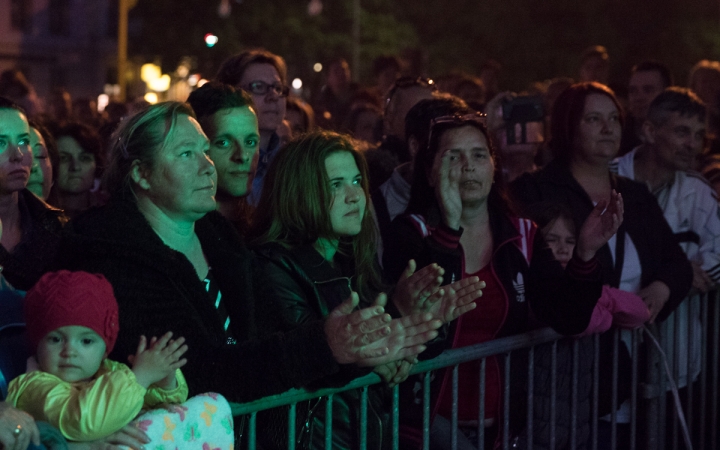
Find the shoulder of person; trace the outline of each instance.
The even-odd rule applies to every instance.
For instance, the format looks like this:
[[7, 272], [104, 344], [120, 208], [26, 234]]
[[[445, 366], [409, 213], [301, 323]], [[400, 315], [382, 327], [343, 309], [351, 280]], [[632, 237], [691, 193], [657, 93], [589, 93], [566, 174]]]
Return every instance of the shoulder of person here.
[[254, 255], [256, 255], [256, 261], [260, 268], [268, 264], [273, 264], [288, 269], [296, 268], [298, 264], [293, 255], [291, 249], [277, 242], [268, 242], [261, 245], [253, 247], [251, 250]]
[[214, 238], [231, 241], [244, 246], [243, 239], [231, 221], [226, 218], [218, 211], [211, 211], [196, 222], [196, 228], [199, 232], [212, 233]]
[[643, 197], [648, 195], [652, 196], [646, 184], [642, 183], [620, 175], [615, 175], [615, 181], [617, 190], [623, 195], [623, 200], [626, 201], [631, 200], [637, 196]]
[[717, 196], [714, 189], [708, 180], [699, 172], [693, 170], [689, 170], [681, 173], [685, 182], [690, 184], [697, 189], [702, 190], [707, 190], [712, 192], [715, 198]]
[[428, 224], [426, 219], [423, 215], [419, 214], [404, 214], [397, 217], [393, 222], [396, 227], [412, 227], [417, 233], [423, 237], [429, 237], [433, 233], [434, 229]]
[[112, 232], [116, 230], [126, 230], [123, 232], [133, 231], [141, 224], [146, 222], [140, 213], [135, 203], [127, 200], [112, 200], [104, 206], [89, 209], [72, 219], [68, 225], [70, 231], [77, 234], [107, 236], [107, 232]]
[[43, 227], [51, 231], [60, 231], [68, 221], [62, 209], [50, 205], [25, 188], [21, 193], [21, 194], [31, 216], [35, 219], [39, 220]]

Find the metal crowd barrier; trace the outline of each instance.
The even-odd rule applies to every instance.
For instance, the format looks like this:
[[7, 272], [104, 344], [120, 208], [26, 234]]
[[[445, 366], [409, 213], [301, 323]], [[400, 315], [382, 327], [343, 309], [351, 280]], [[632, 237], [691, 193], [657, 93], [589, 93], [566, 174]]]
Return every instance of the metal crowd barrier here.
[[[525, 442], [520, 445], [509, 436], [511, 383], [503, 383], [502, 403], [510, 407], [501, 406], [501, 448], [534, 448], [535, 395], [538, 391], [535, 385], [536, 349], [543, 348], [543, 358], [550, 352], [551, 380], [550, 392], [551, 402], [549, 442], [541, 448], [658, 450], [688, 448], [683, 432], [683, 421], [677, 411], [682, 410], [693, 449], [717, 449], [720, 321], [720, 291], [694, 295], [685, 299], [679, 310], [662, 323], [630, 331], [610, 330], [612, 351], [611, 367], [612, 415], [604, 418], [599, 417], [598, 406], [600, 392], [600, 335], [581, 338], [563, 338], [548, 327], [467, 347], [449, 350], [434, 359], [420, 362], [413, 367], [411, 374], [420, 374], [443, 368], [452, 370], [453, 415], [449, 418], [454, 431], [458, 429], [458, 364], [475, 360], [480, 360], [480, 392], [478, 417], [484, 417], [486, 359], [496, 355], [504, 371], [504, 380], [510, 380], [510, 361], [517, 352], [527, 352], [527, 401]], [[288, 405], [287, 450], [295, 449], [297, 403], [321, 397], [326, 398], [325, 448], [331, 449], [332, 415], [333, 397], [338, 393], [354, 389], [361, 390], [360, 430], [361, 440], [356, 447], [362, 450], [368, 448], [364, 433], [367, 429], [367, 387], [382, 381], [375, 373], [354, 380], [342, 388], [322, 389], [310, 392], [300, 389], [242, 404], [232, 404], [240, 440], [238, 448], [257, 449], [257, 412]], [[590, 434], [587, 442], [578, 442], [578, 426], [577, 419], [579, 398], [578, 377], [580, 339], [587, 339], [593, 346], [592, 383], [590, 395]], [[557, 435], [556, 400], [558, 392], [558, 345], [571, 351], [570, 425], [567, 440], [561, 442]], [[620, 380], [628, 377], [631, 381], [629, 404], [630, 423], [622, 425], [618, 423], [618, 392]], [[430, 377], [426, 375], [423, 390], [423, 450], [430, 450]], [[399, 449], [399, 385], [392, 388], [391, 430], [393, 450]], [[627, 345], [632, 358], [630, 373], [620, 373], [618, 354], [621, 345]], [[486, 449], [483, 421], [478, 420], [476, 449]], [[681, 380], [678, 399], [680, 404], [676, 408], [672, 386], [677, 380]], [[458, 449], [457, 434], [453, 433], [447, 448]], [[602, 434], [609, 428], [609, 442], [599, 442]], [[681, 338], [686, 332], [689, 340], [683, 345]], [[662, 348], [662, 353], [653, 340]]]

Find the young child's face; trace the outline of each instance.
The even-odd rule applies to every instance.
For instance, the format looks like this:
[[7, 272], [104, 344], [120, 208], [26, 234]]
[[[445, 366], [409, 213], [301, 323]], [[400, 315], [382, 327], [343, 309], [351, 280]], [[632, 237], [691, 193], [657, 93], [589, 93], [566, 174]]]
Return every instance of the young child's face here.
[[542, 233], [548, 245], [551, 249], [556, 259], [561, 263], [564, 268], [571, 259], [576, 241], [575, 235], [571, 232], [571, 228], [565, 219], [561, 217], [552, 222], [542, 229]]
[[37, 356], [40, 370], [54, 375], [66, 382], [86, 381], [91, 379], [98, 370], [105, 356], [106, 346], [102, 338], [95, 332], [87, 327], [79, 326], [64, 326], [49, 333], [38, 343]]

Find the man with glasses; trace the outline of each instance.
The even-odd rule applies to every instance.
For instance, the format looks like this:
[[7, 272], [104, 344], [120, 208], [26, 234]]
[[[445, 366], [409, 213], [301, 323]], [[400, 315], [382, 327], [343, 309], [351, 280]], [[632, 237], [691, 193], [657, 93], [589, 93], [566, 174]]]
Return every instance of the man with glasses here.
[[260, 137], [260, 146], [252, 189], [248, 197], [249, 204], [257, 204], [261, 193], [265, 175], [270, 164], [281, 144], [277, 131], [284, 118], [286, 109], [286, 100], [289, 90], [287, 83], [287, 69], [284, 59], [279, 56], [262, 49], [246, 51], [231, 57], [223, 63], [216, 76], [217, 81], [242, 89], [251, 94], [257, 114]]

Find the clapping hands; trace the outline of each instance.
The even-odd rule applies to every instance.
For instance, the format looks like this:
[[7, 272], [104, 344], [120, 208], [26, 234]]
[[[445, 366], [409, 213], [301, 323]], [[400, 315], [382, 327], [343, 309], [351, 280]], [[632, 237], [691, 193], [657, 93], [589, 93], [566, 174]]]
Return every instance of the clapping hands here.
[[433, 319], [430, 313], [419, 313], [393, 320], [383, 311], [387, 300], [386, 294], [380, 294], [373, 306], [355, 311], [359, 301], [357, 293], [352, 292], [350, 297], [327, 316], [325, 323], [325, 332], [329, 346], [337, 362], [341, 364], [354, 364], [371, 367], [414, 356], [425, 350], [424, 343], [436, 337], [441, 322]]
[[430, 264], [419, 271], [415, 272], [416, 264], [414, 260], [410, 260], [406, 269], [401, 276], [397, 284], [393, 301], [395, 305], [403, 316], [419, 312], [430, 312], [436, 320], [448, 323], [476, 307], [474, 300], [482, 295], [482, 290], [485, 286], [485, 282], [480, 281], [478, 277], [463, 279], [441, 288], [444, 272], [442, 268], [436, 264]]
[[147, 388], [153, 383], [164, 389], [174, 389], [176, 386], [175, 371], [186, 364], [187, 360], [182, 357], [188, 348], [183, 337], [172, 340], [172, 333], [168, 332], [159, 339], [154, 337], [148, 342], [145, 336], [141, 336], [135, 355], [130, 355], [129, 360], [133, 367], [133, 371], [139, 384]]
[[588, 261], [594, 257], [596, 252], [617, 232], [623, 220], [624, 208], [622, 196], [612, 189], [610, 201], [603, 200], [598, 203], [584, 222], [580, 231], [575, 252], [582, 260]]

